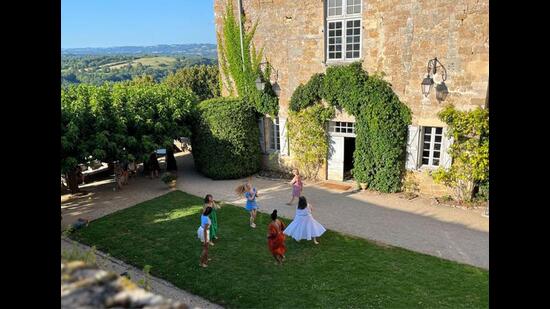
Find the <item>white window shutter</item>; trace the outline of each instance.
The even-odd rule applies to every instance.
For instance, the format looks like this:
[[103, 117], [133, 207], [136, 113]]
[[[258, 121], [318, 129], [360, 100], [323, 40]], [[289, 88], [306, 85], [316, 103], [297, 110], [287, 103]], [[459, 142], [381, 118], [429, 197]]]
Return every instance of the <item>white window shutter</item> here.
[[281, 149], [280, 150], [280, 154], [284, 156], [289, 155], [289, 151], [287, 135], [286, 128], [286, 118], [279, 117], [279, 125], [280, 141], [280, 145]]
[[441, 162], [440, 166], [446, 169], [450, 169], [452, 162], [452, 158], [450, 154], [448, 152], [453, 142], [453, 137], [451, 137], [447, 136], [448, 131], [447, 127], [443, 128], [442, 145], [441, 144], [442, 149], [441, 154]]
[[260, 144], [261, 152], [264, 153], [266, 152], [264, 130], [264, 119], [262, 116], [259, 120], [259, 129], [260, 141], [259, 139]]
[[406, 160], [406, 169], [411, 170], [416, 170], [418, 167], [419, 158], [418, 160], [419, 155], [420, 133], [421, 129], [419, 126], [415, 126], [409, 125], [408, 128], [408, 135], [406, 153], [407, 153]]

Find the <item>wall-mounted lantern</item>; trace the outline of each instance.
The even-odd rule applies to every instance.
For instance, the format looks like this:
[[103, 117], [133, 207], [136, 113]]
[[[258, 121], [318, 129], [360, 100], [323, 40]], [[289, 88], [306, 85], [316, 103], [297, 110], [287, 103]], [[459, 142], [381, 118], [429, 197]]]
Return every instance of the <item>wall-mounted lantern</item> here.
[[442, 82], [436, 85], [436, 99], [440, 102], [445, 100], [449, 92], [447, 86], [445, 85], [445, 81], [447, 77], [447, 73], [445, 68], [435, 56], [434, 59], [429, 60], [427, 67], [427, 74], [421, 83], [422, 93], [426, 98], [428, 96], [434, 84], [433, 76], [437, 73], [439, 69], [441, 72], [441, 76]]
[[257, 90], [262, 91], [263, 91], [265, 87], [265, 83], [259, 78], [261, 77], [257, 77], [256, 81], [255, 82]]
[[280, 95], [281, 88], [279, 84], [277, 83], [279, 82], [275, 82], [272, 86], [272, 88], [278, 98], [279, 94]]

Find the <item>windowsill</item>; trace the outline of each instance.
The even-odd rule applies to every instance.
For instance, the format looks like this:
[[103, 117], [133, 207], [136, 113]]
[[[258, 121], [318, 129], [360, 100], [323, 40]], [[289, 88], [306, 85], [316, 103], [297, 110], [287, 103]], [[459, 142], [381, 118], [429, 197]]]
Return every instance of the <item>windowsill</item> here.
[[349, 64], [355, 62], [361, 62], [364, 60], [361, 58], [357, 58], [355, 59], [337, 60], [326, 60], [325, 64], [326, 66], [344, 64]]
[[433, 166], [427, 165], [423, 165], [417, 169], [420, 171], [426, 171], [430, 172], [435, 171], [438, 169], [439, 169], [440, 166]]

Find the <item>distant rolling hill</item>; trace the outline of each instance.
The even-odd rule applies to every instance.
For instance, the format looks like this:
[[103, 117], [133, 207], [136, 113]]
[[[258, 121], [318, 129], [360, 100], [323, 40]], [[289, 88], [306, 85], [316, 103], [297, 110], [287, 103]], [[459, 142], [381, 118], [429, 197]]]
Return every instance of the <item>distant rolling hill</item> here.
[[94, 48], [62, 48], [61, 51], [62, 55], [175, 55], [198, 56], [209, 58], [217, 58], [217, 53], [216, 44], [167, 44], [151, 46], [124, 46], [116, 47]]

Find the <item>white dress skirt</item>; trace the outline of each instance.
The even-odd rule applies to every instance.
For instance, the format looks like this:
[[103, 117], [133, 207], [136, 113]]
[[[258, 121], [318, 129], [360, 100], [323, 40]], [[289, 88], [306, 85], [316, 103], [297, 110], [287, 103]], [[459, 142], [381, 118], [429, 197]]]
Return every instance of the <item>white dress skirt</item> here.
[[[205, 242], [204, 235], [204, 226], [207, 225], [211, 226], [211, 221], [209, 217], [204, 215], [201, 215], [201, 224], [198, 229], [197, 231], [197, 235], [200, 241], [204, 243]], [[209, 242], [210, 240], [210, 229], [209, 229], [205, 232], [207, 232], [206, 239], [207, 237], [206, 242]]]
[[[202, 226], [200, 226], [197, 231], [197, 235], [200, 241], [204, 243], [205, 242], [204, 237], [204, 230]], [[207, 242], [211, 241], [210, 240], [210, 232], [211, 231], [207, 230]]]
[[315, 220], [311, 214], [311, 210], [309, 205], [304, 209], [296, 209], [295, 219], [284, 229], [284, 234], [290, 236], [298, 241], [303, 239], [310, 240], [314, 237], [318, 237], [322, 235], [326, 230], [320, 223]]

